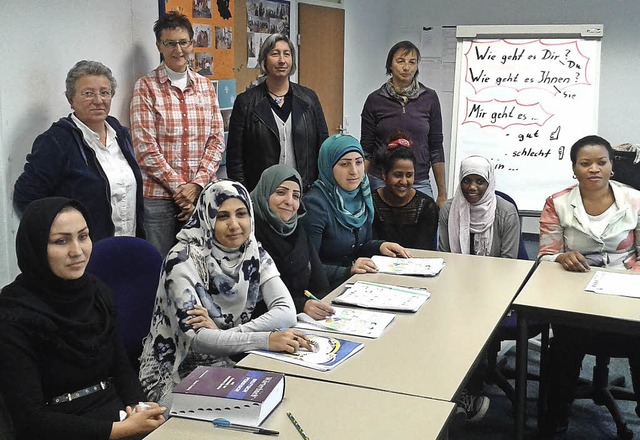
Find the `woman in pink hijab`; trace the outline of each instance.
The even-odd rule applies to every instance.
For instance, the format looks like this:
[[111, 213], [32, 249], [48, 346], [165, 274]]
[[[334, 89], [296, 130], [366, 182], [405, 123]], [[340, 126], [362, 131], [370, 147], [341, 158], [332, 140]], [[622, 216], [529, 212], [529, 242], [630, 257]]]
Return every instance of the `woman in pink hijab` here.
[[438, 247], [440, 251], [508, 258], [517, 258], [520, 235], [520, 224], [517, 210], [513, 204], [496, 195], [495, 189], [496, 185], [493, 166], [486, 157], [474, 155], [464, 159], [460, 166], [460, 183], [453, 198], [446, 201], [440, 210], [439, 223], [439, 243]]

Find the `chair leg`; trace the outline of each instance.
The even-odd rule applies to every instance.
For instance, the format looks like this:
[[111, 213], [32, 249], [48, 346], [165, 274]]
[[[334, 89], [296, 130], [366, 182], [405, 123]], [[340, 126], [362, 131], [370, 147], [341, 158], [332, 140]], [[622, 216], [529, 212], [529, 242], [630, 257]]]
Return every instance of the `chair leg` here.
[[593, 369], [593, 401], [598, 405], [604, 405], [610, 413], [616, 425], [618, 437], [625, 440], [633, 438], [633, 432], [627, 426], [615, 400], [608, 388], [609, 364], [610, 358], [605, 356], [596, 356], [596, 364]]

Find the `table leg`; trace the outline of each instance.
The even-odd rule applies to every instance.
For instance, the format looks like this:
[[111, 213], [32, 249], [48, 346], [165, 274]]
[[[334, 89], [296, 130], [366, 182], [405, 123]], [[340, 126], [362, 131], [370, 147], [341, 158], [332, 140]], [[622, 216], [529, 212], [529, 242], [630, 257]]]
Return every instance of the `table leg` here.
[[526, 420], [526, 402], [527, 380], [528, 356], [528, 344], [527, 319], [524, 312], [519, 310], [517, 314], [517, 327], [516, 358], [516, 404], [515, 427], [515, 435], [516, 439], [523, 439], [524, 435]]

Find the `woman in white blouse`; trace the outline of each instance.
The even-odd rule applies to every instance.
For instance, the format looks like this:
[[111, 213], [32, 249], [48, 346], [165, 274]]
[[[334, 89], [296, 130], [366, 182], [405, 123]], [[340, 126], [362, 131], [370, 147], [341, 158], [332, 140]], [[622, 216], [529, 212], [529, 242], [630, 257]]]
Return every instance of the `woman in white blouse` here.
[[36, 138], [22, 173], [15, 184], [13, 200], [20, 213], [31, 202], [45, 197], [61, 196], [78, 200], [87, 207], [91, 222], [91, 237], [94, 242], [106, 237], [120, 235], [145, 237], [142, 222], [142, 178], [133, 152], [129, 130], [109, 114], [117, 84], [110, 69], [100, 62], [81, 60], [67, 73], [65, 94], [73, 112], [68, 116], [60, 119], [47, 130]]

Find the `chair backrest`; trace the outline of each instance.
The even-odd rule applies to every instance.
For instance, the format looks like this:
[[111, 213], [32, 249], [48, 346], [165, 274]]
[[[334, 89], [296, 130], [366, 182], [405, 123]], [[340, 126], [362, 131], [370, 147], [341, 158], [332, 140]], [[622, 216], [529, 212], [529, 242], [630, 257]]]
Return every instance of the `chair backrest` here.
[[[529, 259], [524, 242], [523, 238], [522, 233], [520, 233], [518, 253], [517, 257], [518, 259], [527, 260]], [[518, 208], [516, 203], [513, 198], [506, 194], [500, 191], [495, 190], [495, 193], [502, 198], [513, 205], [517, 211], [519, 216], [520, 216]]]
[[148, 242], [142, 239], [133, 237], [110, 237], [94, 243], [93, 250], [87, 270], [101, 280], [112, 289], [117, 313], [117, 327], [132, 365], [136, 370], [139, 366], [138, 359], [142, 351], [142, 341], [149, 331], [162, 262], [162, 258], [156, 248]]

